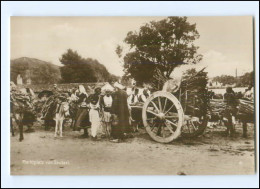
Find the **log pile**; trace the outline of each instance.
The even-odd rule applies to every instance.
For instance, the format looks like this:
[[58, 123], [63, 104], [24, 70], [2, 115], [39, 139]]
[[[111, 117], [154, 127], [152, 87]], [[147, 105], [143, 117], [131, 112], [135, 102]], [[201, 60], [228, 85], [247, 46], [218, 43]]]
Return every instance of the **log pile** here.
[[211, 99], [210, 102], [210, 107], [211, 111], [213, 114], [216, 113], [220, 113], [224, 111], [225, 107], [225, 105], [224, 100], [220, 99]]
[[239, 112], [240, 114], [244, 114], [250, 116], [254, 114], [254, 102], [250, 100], [243, 99], [239, 99]]
[[[252, 117], [254, 114], [254, 102], [250, 100], [244, 99], [239, 99], [238, 114], [249, 117]], [[222, 99], [211, 99], [210, 101], [210, 105], [211, 113], [213, 114], [217, 113], [221, 114], [225, 109], [226, 105]]]

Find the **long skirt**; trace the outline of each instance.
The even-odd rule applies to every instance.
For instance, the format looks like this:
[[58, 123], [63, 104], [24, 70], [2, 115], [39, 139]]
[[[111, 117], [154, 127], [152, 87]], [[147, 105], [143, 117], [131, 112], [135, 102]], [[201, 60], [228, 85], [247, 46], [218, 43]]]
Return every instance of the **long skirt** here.
[[77, 128], [81, 127], [85, 127], [90, 126], [89, 116], [89, 112], [87, 108], [79, 108], [77, 112], [76, 119], [75, 127]]
[[123, 139], [124, 137], [124, 133], [131, 133], [133, 130], [129, 123], [129, 117], [125, 117], [125, 119], [121, 117], [116, 116], [116, 117], [112, 122], [111, 129], [112, 127], [111, 136], [115, 139]]
[[89, 120], [91, 123], [91, 133], [92, 137], [96, 137], [97, 135], [97, 133], [101, 124], [98, 110], [90, 109], [89, 114]]
[[124, 137], [123, 127], [119, 124], [119, 120], [117, 115], [116, 117], [114, 117], [111, 123], [111, 134], [112, 138], [117, 139], [123, 139]]

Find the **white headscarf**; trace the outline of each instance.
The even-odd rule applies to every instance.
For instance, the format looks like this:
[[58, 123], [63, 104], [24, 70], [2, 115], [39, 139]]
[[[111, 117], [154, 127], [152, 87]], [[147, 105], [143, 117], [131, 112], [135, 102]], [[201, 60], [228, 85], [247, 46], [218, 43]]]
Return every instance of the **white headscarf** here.
[[86, 95], [87, 97], [88, 95], [83, 85], [79, 85], [79, 93], [82, 94], [82, 93]]

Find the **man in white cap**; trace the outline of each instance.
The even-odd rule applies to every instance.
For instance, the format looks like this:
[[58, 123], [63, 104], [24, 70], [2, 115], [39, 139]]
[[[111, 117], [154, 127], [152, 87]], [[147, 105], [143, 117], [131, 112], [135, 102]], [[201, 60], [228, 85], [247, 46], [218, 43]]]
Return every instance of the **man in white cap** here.
[[111, 108], [111, 111], [112, 119], [116, 119], [118, 124], [114, 125], [112, 125], [112, 128], [111, 135], [113, 139], [112, 142], [119, 142], [123, 140], [125, 135], [123, 134], [132, 132], [130, 127], [129, 120], [130, 115], [129, 110], [129, 108], [127, 100], [127, 93], [123, 90], [125, 87], [117, 82], [114, 85], [116, 91], [113, 96], [114, 97], [113, 100]]

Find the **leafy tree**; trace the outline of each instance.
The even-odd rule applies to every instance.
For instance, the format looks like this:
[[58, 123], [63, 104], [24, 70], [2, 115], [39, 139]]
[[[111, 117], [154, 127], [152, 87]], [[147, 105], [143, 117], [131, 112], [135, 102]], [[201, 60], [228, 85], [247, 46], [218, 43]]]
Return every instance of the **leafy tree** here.
[[123, 58], [124, 66], [124, 70], [126, 74], [131, 76], [138, 82], [149, 83], [156, 69], [159, 69], [166, 78], [170, 78], [172, 71], [178, 66], [185, 64], [196, 64], [202, 59], [202, 55], [197, 54], [198, 47], [194, 44], [194, 41], [199, 38], [199, 34], [196, 28], [196, 24], [191, 24], [187, 21], [187, 17], [169, 17], [159, 21], [152, 21], [140, 27], [139, 31], [129, 31], [124, 41], [130, 48], [128, 52], [122, 57], [122, 47], [118, 46], [116, 50], [118, 56]]
[[102, 82], [106, 81], [115, 80], [115, 77], [110, 74], [107, 70], [104, 65], [101, 64], [96, 60], [89, 58], [86, 59], [81, 57], [77, 52], [70, 49], [68, 49], [66, 53], [65, 53], [61, 56], [60, 61], [64, 66], [60, 67], [62, 79], [64, 83], [76, 83], [97, 82]]
[[108, 82], [112, 83], [117, 81], [121, 78], [120, 77], [113, 74], [111, 74], [108, 80]]
[[241, 87], [254, 86], [254, 81], [255, 75], [254, 71], [246, 73], [245, 74], [236, 78], [234, 76], [226, 75], [217, 76], [213, 78], [213, 81], [216, 81], [223, 84], [224, 85], [231, 85], [236, 84], [237, 87]]
[[77, 51], [73, 51], [72, 49], [68, 49], [66, 53], [64, 53], [60, 59], [60, 61], [63, 65], [67, 66], [65, 65], [76, 65], [81, 63], [82, 59], [83, 58], [79, 55], [78, 55]]
[[220, 75], [222, 76], [217, 76], [213, 78], [213, 82], [218, 82], [224, 85], [232, 85], [236, 83], [236, 78], [234, 76], [226, 75]]
[[238, 78], [237, 85], [239, 87], [246, 87], [246, 86], [250, 87], [254, 86], [255, 74], [255, 72], [253, 71], [251, 72], [246, 73]]

